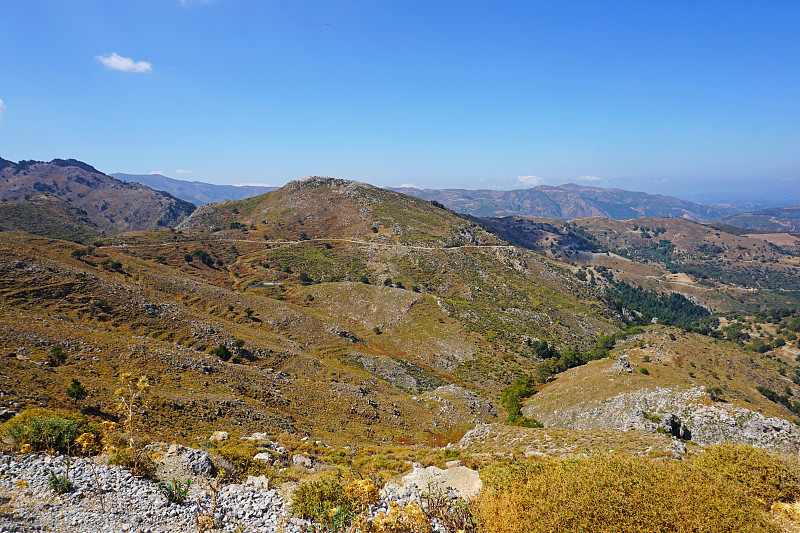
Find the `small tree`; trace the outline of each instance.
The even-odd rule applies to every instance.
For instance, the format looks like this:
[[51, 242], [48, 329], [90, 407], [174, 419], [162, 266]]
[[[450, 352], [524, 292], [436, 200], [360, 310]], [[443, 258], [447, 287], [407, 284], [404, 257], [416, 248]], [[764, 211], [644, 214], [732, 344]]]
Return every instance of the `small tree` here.
[[719, 402], [724, 401], [724, 390], [720, 387], [712, 387], [706, 389], [707, 394], [708, 394], [710, 399], [715, 402]]
[[72, 400], [74, 405], [77, 406], [77, 403], [82, 400], [87, 396], [87, 392], [85, 388], [79, 380], [73, 378], [70, 384], [66, 390], [66, 396]]
[[219, 344], [217, 348], [214, 349], [213, 353], [223, 361], [228, 361], [231, 357], [232, 354], [228, 348], [223, 344]]
[[65, 352], [62, 347], [58, 346], [51, 347], [50, 353], [48, 357], [48, 365], [51, 366], [56, 367], [66, 362], [67, 356]]
[[130, 372], [125, 372], [120, 375], [118, 380], [120, 385], [115, 392], [117, 399], [117, 408], [120, 413], [125, 419], [125, 424], [128, 434], [128, 443], [131, 448], [134, 444], [135, 416], [136, 410], [140, 408], [143, 397], [150, 386], [148, 378], [144, 375], [136, 377]]

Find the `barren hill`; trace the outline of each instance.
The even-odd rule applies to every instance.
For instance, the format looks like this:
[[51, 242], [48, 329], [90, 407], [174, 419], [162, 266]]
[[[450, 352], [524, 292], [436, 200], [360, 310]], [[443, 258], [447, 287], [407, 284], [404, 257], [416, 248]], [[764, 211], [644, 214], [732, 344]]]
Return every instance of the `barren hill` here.
[[[15, 163], [0, 159], [0, 198], [10, 201], [23, 202], [35, 195], [46, 194], [59, 198], [78, 210], [100, 230], [111, 233], [172, 227], [195, 210], [192, 204], [142, 185], [126, 183], [106, 175], [87, 164], [79, 161], [56, 159], [48, 163], [35, 161], [22, 161]], [[35, 209], [36, 205], [31, 205], [29, 209]]]

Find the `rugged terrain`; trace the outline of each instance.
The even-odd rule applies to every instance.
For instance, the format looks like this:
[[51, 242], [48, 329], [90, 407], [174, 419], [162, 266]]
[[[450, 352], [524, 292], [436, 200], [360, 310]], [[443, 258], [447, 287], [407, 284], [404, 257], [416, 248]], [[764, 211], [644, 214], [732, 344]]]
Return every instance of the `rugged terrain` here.
[[[434, 202], [352, 181], [311, 176], [254, 198], [203, 205], [173, 228], [94, 236], [87, 246], [68, 241], [69, 233], [95, 224], [67, 201], [46, 193], [3, 203], [14, 209], [36, 203], [36, 213], [51, 212], [50, 237], [31, 235], [40, 231], [22, 210], [10, 218], [8, 231], [0, 232], [0, 332], [0, 417], [52, 416], [53, 411], [24, 411], [38, 406], [94, 421], [136, 422], [134, 444], [157, 440], [203, 448], [214, 460], [214, 469], [242, 482], [250, 475], [287, 483], [287, 495], [298, 481], [365, 475], [382, 481], [422, 465], [440, 466], [459, 457], [475, 468], [512, 467], [524, 458], [620, 455], [642, 461], [698, 458], [705, 447], [726, 440], [794, 453], [800, 444], [800, 369], [797, 365], [800, 310], [763, 308], [778, 292], [771, 279], [753, 272], [754, 287], [736, 283], [714, 271], [705, 278], [682, 270], [717, 264], [723, 273], [755, 264], [780, 272], [795, 268], [791, 252], [767, 241], [680, 219], [611, 220], [483, 219], [460, 215]], [[39, 506], [47, 494], [39, 459], [6, 458], [0, 477], [17, 516], [26, 497]], [[271, 532], [289, 517], [284, 496], [242, 487], [248, 501], [225, 496], [244, 522]], [[120, 380], [145, 375], [151, 384], [134, 411], [119, 411]], [[69, 496], [67, 513], [52, 519], [68, 528], [75, 516], [106, 524], [109, 516], [86, 509], [80, 498]], [[116, 522], [143, 530], [170, 517], [189, 523], [191, 511], [158, 509], [149, 523], [121, 515]], [[156, 501], [155, 486], [131, 481], [138, 499]], [[154, 443], [146, 449], [149, 456], [170, 456], [171, 445]], [[36, 486], [28, 490], [15, 484], [23, 477]], [[91, 484], [85, 462], [78, 478]], [[709, 309], [738, 312], [710, 316]], [[86, 390], [73, 395], [75, 380]], [[173, 471], [159, 470], [162, 481]], [[102, 475], [126, 475], [114, 469]]]
[[[87, 164], [74, 160], [55, 159], [48, 163], [36, 161], [22, 161], [15, 163], [0, 158], [0, 200], [17, 202], [12, 206], [2, 206], [2, 213], [8, 227], [16, 227], [33, 233], [46, 234], [40, 227], [37, 231], [30, 218], [60, 218], [59, 225], [74, 226], [79, 225], [86, 226], [77, 233], [90, 231], [111, 233], [172, 227], [191, 213], [195, 205], [142, 185], [126, 183], [104, 174]], [[51, 206], [57, 201], [51, 200], [49, 205], [42, 205], [41, 194], [56, 198], [68, 204], [68, 208]], [[8, 224], [9, 217], [16, 217], [17, 224]], [[44, 214], [37, 214], [41, 207]]]
[[683, 293], [702, 302], [712, 310], [724, 312], [739, 309], [755, 310], [766, 304], [776, 306], [796, 306], [800, 297], [800, 262], [794, 237], [786, 234], [750, 234], [744, 230], [722, 225], [706, 225], [678, 218], [642, 218], [627, 220], [615, 220], [603, 217], [582, 218], [566, 222], [550, 219], [532, 219], [521, 217], [476, 218], [510, 241], [548, 256], [581, 265], [615, 272], [615, 279], [631, 281], [639, 285]]

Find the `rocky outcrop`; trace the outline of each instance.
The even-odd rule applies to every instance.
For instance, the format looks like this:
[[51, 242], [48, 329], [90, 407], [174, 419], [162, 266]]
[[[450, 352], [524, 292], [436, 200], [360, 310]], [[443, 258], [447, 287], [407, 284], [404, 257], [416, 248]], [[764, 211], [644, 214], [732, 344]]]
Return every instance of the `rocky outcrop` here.
[[689, 439], [701, 445], [709, 445], [724, 441], [739, 442], [760, 447], [793, 451], [800, 449], [800, 428], [788, 421], [777, 417], [767, 417], [752, 410], [729, 403], [711, 402], [706, 392], [699, 387], [685, 388], [656, 387], [621, 394], [602, 400], [574, 405], [549, 413], [540, 413], [530, 406], [525, 406], [522, 413], [542, 421], [546, 426], [580, 430], [603, 429], [660, 431], [680, 438]]

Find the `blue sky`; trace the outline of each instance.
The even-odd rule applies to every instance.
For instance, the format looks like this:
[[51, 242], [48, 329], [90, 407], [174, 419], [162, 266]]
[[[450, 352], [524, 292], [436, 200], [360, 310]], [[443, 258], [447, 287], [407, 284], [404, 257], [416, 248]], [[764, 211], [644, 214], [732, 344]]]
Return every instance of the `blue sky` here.
[[671, 193], [719, 189], [741, 190], [796, 180], [800, 174], [800, 2], [530, 1], [523, 2], [228, 0], [0, 0], [0, 156], [13, 160], [75, 157], [108, 172], [146, 173], [158, 170], [169, 176], [221, 183], [281, 183], [309, 175], [326, 175], [356, 179], [385, 186], [411, 183], [420, 187], [509, 188], [569, 182]]

